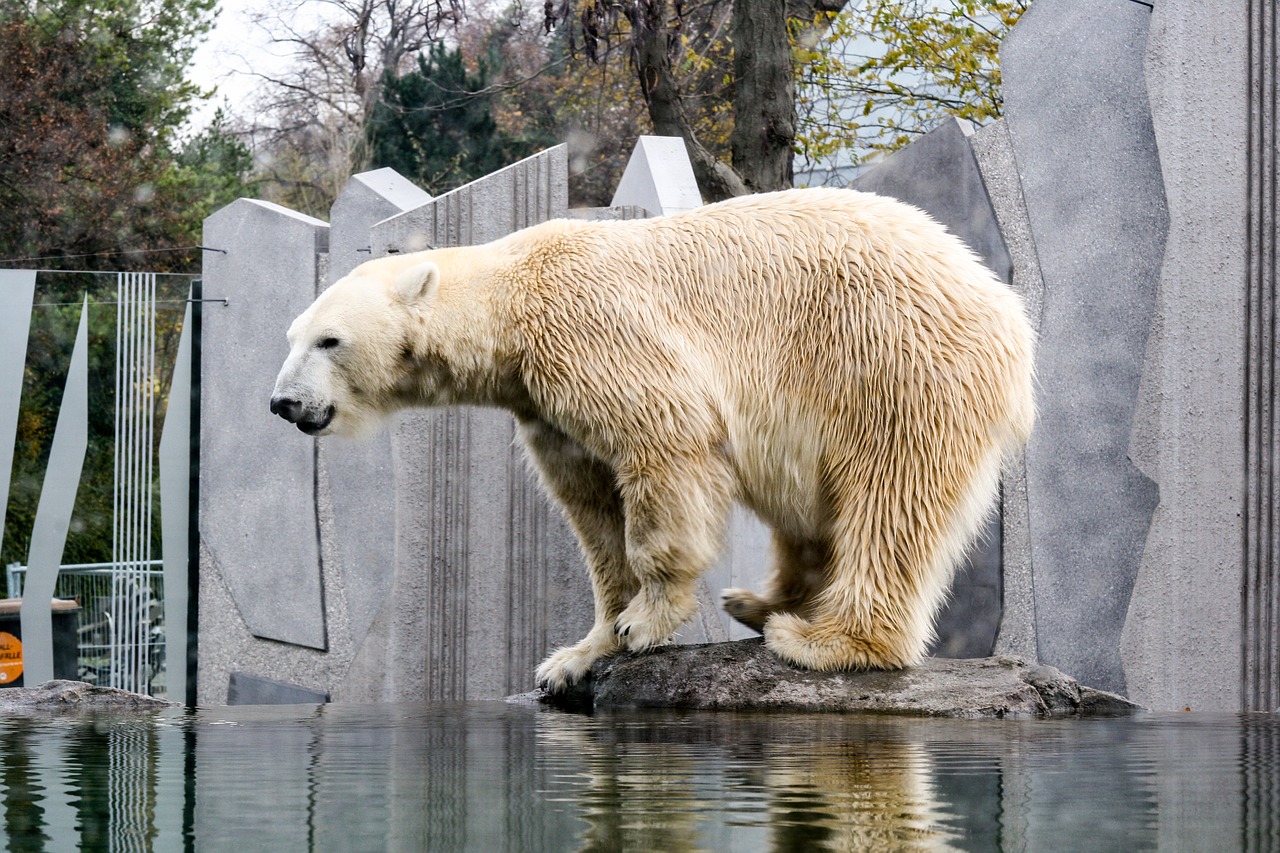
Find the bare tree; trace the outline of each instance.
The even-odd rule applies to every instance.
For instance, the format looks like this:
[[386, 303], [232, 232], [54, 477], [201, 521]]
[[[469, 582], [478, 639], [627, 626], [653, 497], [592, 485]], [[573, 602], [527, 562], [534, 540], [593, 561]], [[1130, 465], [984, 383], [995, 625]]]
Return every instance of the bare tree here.
[[292, 61], [282, 72], [253, 71], [265, 84], [252, 129], [268, 195], [306, 213], [324, 214], [350, 175], [367, 165], [363, 134], [381, 92], [381, 81], [386, 71], [398, 73], [430, 43], [461, 21], [464, 0], [312, 0], [302, 5], [281, 3], [253, 17], [275, 44], [286, 49]]
[[[549, 29], [577, 16], [587, 57], [595, 59], [599, 41], [626, 36], [630, 41], [630, 53], [655, 133], [684, 138], [703, 195], [713, 200], [790, 186], [792, 155], [797, 128], [790, 29], [820, 26], [821, 17], [842, 10], [849, 0], [734, 0], [687, 8], [682, 0], [624, 0], [621, 7], [608, 0], [588, 0], [576, 11], [571, 0], [558, 3], [547, 1], [546, 20]], [[706, 39], [727, 21], [734, 50], [731, 86], [720, 88], [732, 97], [733, 126], [728, 163], [700, 140], [686, 103], [688, 94], [675, 70], [673, 58], [693, 40]], [[617, 9], [621, 8], [628, 27], [619, 27]]]

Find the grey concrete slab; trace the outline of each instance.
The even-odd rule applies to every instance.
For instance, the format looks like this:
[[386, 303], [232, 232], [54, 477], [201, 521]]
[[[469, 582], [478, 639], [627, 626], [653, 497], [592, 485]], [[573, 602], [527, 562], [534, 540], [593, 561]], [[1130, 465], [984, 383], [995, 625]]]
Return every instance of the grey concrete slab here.
[[[923, 209], [964, 242], [1004, 281], [1012, 281], [1012, 264], [976, 158], [968, 139], [970, 128], [956, 119], [949, 119], [907, 147], [878, 162], [854, 181], [850, 188], [892, 197]], [[984, 657], [992, 654], [1001, 617], [1002, 589], [1002, 524], [999, 515], [993, 515], [980, 539], [956, 573], [949, 598], [939, 614], [936, 627], [937, 638], [929, 654], [951, 658]]]
[[1144, 66], [1170, 221], [1154, 304], [1155, 321], [1148, 342], [1130, 452], [1135, 464], [1158, 484], [1160, 499], [1146, 543], [1120, 644], [1130, 693], [1145, 705], [1162, 709], [1237, 710], [1242, 707], [1241, 666], [1245, 523], [1245, 451], [1248, 349], [1242, 339], [1248, 324], [1247, 291], [1236, 284], [1248, 280], [1250, 252], [1246, 202], [1249, 192], [1248, 105], [1248, 12], [1245, 4], [1225, 4], [1206, 16], [1202, 5], [1182, 0], [1160, 0], [1153, 13]]
[[229, 680], [226, 705], [277, 705], [320, 704], [328, 702], [330, 697], [326, 692], [315, 691], [301, 686], [239, 672], [231, 672]]
[[[1248, 251], [1247, 282], [1249, 313], [1246, 340], [1248, 354], [1246, 456], [1244, 643], [1244, 707], [1249, 710], [1280, 711], [1280, 567], [1280, 548], [1276, 547], [1277, 521], [1275, 508], [1279, 503], [1276, 448], [1280, 443], [1280, 427], [1275, 416], [1280, 407], [1280, 389], [1274, 368], [1280, 357], [1277, 351], [1275, 319], [1280, 312], [1280, 224], [1276, 220], [1280, 202], [1280, 124], [1276, 117], [1280, 104], [1280, 19], [1271, 0], [1248, 0], [1247, 6], [1248, 58], [1248, 120], [1244, 139], [1248, 153], [1248, 195], [1244, 204]], [[1237, 46], [1242, 36], [1234, 33]]]
[[957, 119], [950, 118], [905, 148], [878, 162], [852, 182], [851, 189], [893, 197], [924, 209], [973, 249], [1000, 278], [1007, 282], [1011, 280], [1012, 263], [988, 196], [975, 156], [968, 142], [969, 128]]
[[[1008, 462], [1002, 477], [1001, 512], [1002, 613], [993, 653], [1017, 656], [1031, 660], [1038, 659], [1033, 571], [1031, 564], [1031, 536], [1024, 454]], [[1012, 286], [1022, 296], [1033, 328], [1039, 328], [1043, 294], [1043, 284], [1035, 242], [1031, 233], [1012, 145], [1006, 123], [1002, 120], [981, 128], [970, 137], [970, 142], [1012, 263]]]
[[63, 395], [56, 422], [45, 475], [32, 528], [20, 621], [23, 643], [23, 683], [34, 686], [55, 678], [52, 612], [46, 603], [52, 600], [81, 477], [88, 440], [88, 296], [83, 302]]
[[431, 202], [391, 217], [376, 225], [370, 232], [374, 257], [392, 253], [417, 251], [434, 247], [483, 244], [534, 223], [568, 215], [567, 146], [560, 145], [529, 157], [499, 171], [438, 197]]
[[346, 275], [357, 266], [373, 257], [368, 230], [377, 222], [432, 201], [432, 195], [390, 168], [383, 168], [353, 175], [338, 196], [330, 210], [330, 239], [328, 268], [323, 279], [327, 285]]
[[666, 215], [696, 208], [703, 204], [684, 141], [678, 137], [640, 136], [617, 187], [611, 203], [613, 207], [633, 205], [644, 209], [654, 216]]
[[1040, 659], [1104, 689], [1125, 692], [1126, 682], [1120, 656], [1120, 638], [1157, 496], [1156, 485], [1129, 461], [1128, 450], [1168, 218], [1143, 74], [1143, 54], [1151, 10], [1145, 5], [1104, 0], [1038, 0], [1007, 37], [1000, 52], [1006, 116], [1045, 286], [1038, 358], [1039, 420], [1027, 450], [1027, 480]]
[[649, 218], [648, 210], [636, 205], [624, 205], [624, 206], [589, 208], [571, 208], [567, 213], [568, 218], [592, 221], [618, 221]]
[[[255, 636], [322, 649], [326, 640], [315, 503], [315, 445], [267, 410], [275, 375], [287, 354], [286, 325], [313, 301], [317, 287], [317, 255], [327, 249], [328, 225], [271, 203], [241, 199], [205, 219], [203, 244], [227, 253], [206, 252], [204, 271], [204, 296], [230, 300], [225, 307], [208, 302], [202, 320], [200, 537], [214, 559], [200, 571], [222, 571], [239, 613]], [[201, 601], [202, 649], [220, 641], [212, 627], [230, 615], [206, 613]]]
[[[0, 519], [4, 519], [8, 500], [29, 331], [37, 272], [33, 270], [0, 270]], [[3, 523], [0, 521], [0, 545], [3, 544]]]
[[[455, 408], [406, 413], [393, 428], [394, 470], [398, 524], [392, 589], [356, 656], [352, 676], [366, 693], [432, 699], [493, 698], [528, 689], [537, 664], [553, 647], [580, 639], [590, 627], [592, 610], [590, 586], [572, 532], [543, 493], [515, 443], [515, 423], [508, 413], [489, 409]], [[567, 153], [561, 145], [373, 226], [373, 245], [379, 254], [490, 241], [520, 228], [567, 214]]]
[[193, 347], [192, 305], [188, 304], [184, 316], [157, 453], [159, 474], [162, 572], [164, 581], [165, 681], [169, 697], [178, 702], [187, 703], [189, 645], [193, 640], [188, 631], [189, 539], [192, 432], [191, 425], [192, 351]]

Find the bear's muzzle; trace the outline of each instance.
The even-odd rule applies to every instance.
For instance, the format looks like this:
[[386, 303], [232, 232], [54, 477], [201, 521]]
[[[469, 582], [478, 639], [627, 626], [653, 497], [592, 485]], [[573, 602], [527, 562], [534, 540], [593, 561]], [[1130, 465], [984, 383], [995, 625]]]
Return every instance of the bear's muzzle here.
[[310, 411], [298, 400], [284, 396], [276, 396], [271, 399], [270, 408], [271, 412], [294, 424], [303, 432], [310, 435], [316, 435], [323, 431], [332, 420], [335, 413], [335, 407], [331, 404], [327, 405], [324, 409], [318, 412]]

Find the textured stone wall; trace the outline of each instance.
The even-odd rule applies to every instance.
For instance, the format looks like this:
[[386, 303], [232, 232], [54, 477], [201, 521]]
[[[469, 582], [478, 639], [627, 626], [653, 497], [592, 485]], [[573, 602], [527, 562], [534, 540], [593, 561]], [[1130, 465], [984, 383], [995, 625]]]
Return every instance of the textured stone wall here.
[[1006, 118], [980, 134], [979, 158], [1015, 263], [1041, 291], [1030, 303], [1039, 332], [1039, 421], [1022, 471], [1005, 479], [1005, 495], [1026, 495], [1026, 526], [1005, 550], [1005, 587], [1031, 593], [1005, 603], [1002, 644], [1154, 708], [1216, 710], [1276, 708], [1275, 593], [1273, 462], [1273, 310], [1275, 287], [1275, 18], [1271, 3], [1222, 4], [1207, 16], [1202, 4], [1170, 0], [1148, 4], [1102, 0], [1038, 0], [1010, 34], [1001, 52]]

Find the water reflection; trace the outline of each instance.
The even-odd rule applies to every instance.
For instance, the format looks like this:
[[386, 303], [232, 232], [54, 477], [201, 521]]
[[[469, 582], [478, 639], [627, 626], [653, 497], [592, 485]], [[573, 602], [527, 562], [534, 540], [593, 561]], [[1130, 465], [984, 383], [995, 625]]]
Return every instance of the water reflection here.
[[842, 715], [636, 714], [581, 717], [492, 702], [461, 705], [305, 706], [168, 713], [142, 720], [0, 718], [0, 848], [12, 851], [113, 850], [217, 850], [673, 851], [1168, 849], [1275, 850], [1280, 845], [1280, 720], [1273, 716], [1232, 717], [1152, 716], [1114, 720], [1017, 722], [912, 720]]
[[579, 803], [590, 826], [578, 849], [585, 851], [745, 849], [779, 851], [824, 850], [947, 850], [954, 832], [945, 826], [928, 753], [921, 743], [903, 739], [878, 727], [848, 727], [839, 716], [771, 716], [713, 715], [653, 717], [599, 716], [584, 727], [580, 718], [546, 714], [537, 720], [546, 763], [569, 770], [554, 780], [566, 801]]

